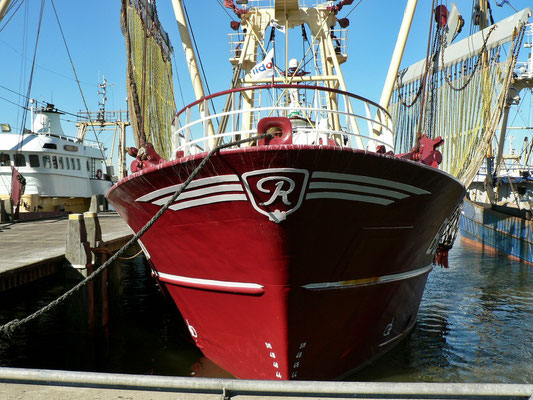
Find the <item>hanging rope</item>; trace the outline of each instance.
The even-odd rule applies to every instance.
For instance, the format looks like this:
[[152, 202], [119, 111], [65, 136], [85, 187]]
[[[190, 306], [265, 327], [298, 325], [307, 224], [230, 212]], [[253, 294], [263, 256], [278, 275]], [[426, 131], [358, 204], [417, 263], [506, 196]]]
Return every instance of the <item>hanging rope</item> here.
[[0, 326], [0, 333], [9, 336], [19, 327], [39, 317], [54, 308], [63, 303], [89, 283], [94, 280], [115, 261], [124, 255], [127, 249], [141, 238], [148, 230], [176, 200], [179, 196], [195, 178], [207, 163], [211, 157], [221, 150], [229, 147], [238, 146], [242, 144], [259, 140], [268, 137], [272, 138], [275, 136], [267, 133], [252, 137], [235, 141], [217, 146], [206, 155], [185, 181], [161, 209], [119, 250], [103, 264], [99, 267], [90, 275], [71, 289], [55, 300], [36, 312], [20, 320], [16, 319]]

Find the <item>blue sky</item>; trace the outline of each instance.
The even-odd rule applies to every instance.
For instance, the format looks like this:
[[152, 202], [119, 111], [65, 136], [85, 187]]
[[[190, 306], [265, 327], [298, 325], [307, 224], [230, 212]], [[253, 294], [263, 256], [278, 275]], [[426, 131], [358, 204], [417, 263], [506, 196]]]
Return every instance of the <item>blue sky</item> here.
[[[126, 68], [124, 39], [120, 27], [120, 0], [53, 0], [89, 109], [96, 111], [98, 107], [97, 85], [103, 74], [112, 86], [108, 90], [107, 110], [125, 108], [126, 95], [125, 74]], [[376, 1], [372, 0], [354, 1], [353, 5], [344, 7], [337, 17], [343, 18], [349, 13], [348, 60], [344, 65], [345, 80], [350, 91], [378, 101], [403, 15], [406, 0]], [[26, 93], [35, 43], [41, 0], [26, 0], [11, 21], [0, 33], [0, 123], [10, 123], [17, 132], [21, 125], [21, 109], [14, 104], [22, 104], [22, 99], [14, 93]], [[46, 0], [33, 80], [31, 96], [40, 101], [53, 102], [59, 109], [74, 113], [85, 108], [78, 89], [53, 10], [51, 0]], [[222, 8], [218, 0], [185, 0], [211, 92], [221, 91], [228, 87], [232, 71], [228, 60], [229, 54], [228, 38], [230, 18]], [[158, 14], [173, 43], [176, 63], [174, 71], [176, 98], [178, 109], [183, 105], [177, 81], [179, 77], [185, 103], [193, 102], [194, 98], [181, 49], [181, 45], [170, 0], [159, 0]], [[402, 66], [406, 66], [423, 58], [426, 52], [431, 1], [420, 0], [417, 9]], [[457, 0], [456, 4], [467, 22], [463, 35], [469, 31], [472, 0]], [[499, 7], [491, 1], [495, 21], [515, 13], [509, 5]], [[76, 134], [71, 122], [76, 117], [64, 115], [64, 128], [67, 133]], [[530, 0], [510, 0], [513, 7], [519, 10], [532, 5]], [[4, 28], [6, 18], [0, 25]]]

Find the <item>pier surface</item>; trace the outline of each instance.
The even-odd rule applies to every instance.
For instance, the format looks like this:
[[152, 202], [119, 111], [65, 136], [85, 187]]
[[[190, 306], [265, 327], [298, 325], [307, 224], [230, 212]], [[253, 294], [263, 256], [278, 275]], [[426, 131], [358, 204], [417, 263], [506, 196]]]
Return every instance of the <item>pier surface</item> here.
[[[0, 282], [0, 291], [14, 287], [52, 273], [65, 262], [66, 236], [67, 232], [68, 216], [59, 218], [15, 223], [8, 223], [0, 224]], [[97, 214], [102, 232], [102, 239], [110, 251], [116, 251], [132, 237], [132, 231], [116, 212], [105, 212]]]

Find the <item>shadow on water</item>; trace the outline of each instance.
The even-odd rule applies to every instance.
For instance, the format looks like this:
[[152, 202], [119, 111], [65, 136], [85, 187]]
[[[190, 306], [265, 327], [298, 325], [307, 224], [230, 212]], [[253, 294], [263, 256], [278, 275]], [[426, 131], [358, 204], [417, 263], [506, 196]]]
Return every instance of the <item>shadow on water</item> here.
[[[533, 383], [533, 267], [501, 256], [487, 255], [458, 242], [450, 254], [450, 269], [436, 267], [430, 274], [414, 330], [407, 338], [389, 353], [350, 378], [355, 381], [500, 382]], [[141, 257], [131, 261], [124, 261], [119, 269], [121, 280], [117, 283], [110, 279], [108, 323], [94, 329], [88, 328], [87, 291], [73, 297], [70, 301], [18, 330], [10, 340], [0, 339], [0, 366], [183, 376], [229, 377], [230, 376], [204, 357], [190, 341], [186, 328], [173, 303], [165, 298], [151, 277], [149, 269]], [[56, 298], [78, 282], [62, 274], [26, 290], [0, 295], [0, 323], [27, 316]]]
[[[109, 296], [108, 308], [109, 318], [107, 324], [97, 323], [95, 328], [91, 328], [88, 323], [89, 315], [87, 304], [88, 292], [84, 290], [74, 295], [65, 303], [20, 328], [8, 339], [4, 337], [0, 340], [0, 366], [108, 372], [188, 376], [192, 373], [191, 365], [200, 361], [202, 354], [186, 338], [186, 329], [174, 305], [163, 297], [142, 257], [132, 261], [122, 262], [120, 282], [108, 282], [109, 286], [116, 286], [108, 290]], [[65, 274], [59, 274], [35, 286], [0, 295], [0, 323], [5, 323], [16, 318], [21, 319], [48, 304], [80, 281]]]

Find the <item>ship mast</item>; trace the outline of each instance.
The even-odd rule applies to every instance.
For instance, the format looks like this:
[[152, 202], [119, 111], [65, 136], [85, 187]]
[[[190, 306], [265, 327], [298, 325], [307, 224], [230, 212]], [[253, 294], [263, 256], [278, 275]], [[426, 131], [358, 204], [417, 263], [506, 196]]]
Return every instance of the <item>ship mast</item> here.
[[[187, 21], [184, 10], [183, 4], [181, 0], [172, 0], [173, 7], [179, 31], [188, 68], [193, 86], [193, 89], [197, 100], [205, 97], [204, 85], [199, 71], [197, 59], [194, 51]], [[199, 104], [200, 111], [203, 117], [207, 117], [209, 112], [208, 102], [204, 102]], [[208, 136], [214, 136], [214, 129], [212, 123], [209, 123], [208, 128]], [[209, 141], [210, 149], [215, 146], [214, 138]]]
[[[397, 41], [395, 47], [389, 67], [382, 94], [379, 103], [385, 110], [389, 107], [391, 97], [395, 86], [398, 73], [408, 37], [418, 0], [408, 0], [405, 10]], [[391, 135], [387, 135], [391, 137], [382, 138], [388, 143], [389, 143], [391, 148], [393, 148], [393, 139]], [[381, 128], [379, 126], [373, 130], [373, 135], [382, 135]], [[380, 112], [378, 110], [378, 119], [382, 120], [383, 119]]]
[[11, 1], [12, 0], [0, 0], [0, 22], [1, 22], [7, 11], [7, 9]]
[[118, 172], [117, 177], [119, 180], [127, 176], [126, 157], [126, 127], [130, 125], [128, 112], [123, 110], [113, 111], [106, 111], [105, 106], [107, 98], [107, 87], [112, 85], [108, 84], [104, 75], [103, 82], [98, 84], [99, 89], [98, 93], [101, 97], [102, 101], [99, 101], [100, 108], [98, 112], [78, 112], [78, 121], [75, 125], [78, 127], [77, 140], [80, 144], [84, 142], [87, 130], [90, 126], [93, 130], [108, 131], [113, 130], [114, 132], [112, 148], [110, 154], [110, 158], [106, 163], [107, 170], [106, 173], [110, 176], [114, 175], [113, 161], [115, 150], [115, 145], [118, 136]]
[[414, 15], [418, 0], [408, 0], [405, 10], [397, 41], [395, 47], [390, 64], [383, 90], [379, 103], [382, 107], [386, 109], [388, 108], [398, 73], [408, 37]]
[[[240, 18], [241, 33], [233, 34], [242, 39], [233, 41], [234, 57], [230, 58], [231, 63], [243, 73], [234, 86], [250, 86], [268, 83], [275, 84], [320, 83], [324, 86], [333, 89], [348, 91], [340, 66], [347, 60], [345, 35], [346, 29], [334, 29], [338, 22], [337, 14], [343, 6], [333, 6], [332, 2], [314, 7], [303, 7], [298, 0], [275, 0], [273, 7], [254, 7], [239, 9], [235, 6], [231, 7]], [[284, 55], [284, 71], [280, 71], [274, 64], [275, 75], [266, 77], [257, 77], [251, 72], [260, 60], [258, 54], [264, 53], [266, 58], [268, 45], [268, 28], [272, 29], [271, 38], [281, 30], [284, 35], [285, 48], [281, 51], [273, 45], [275, 58]], [[307, 51], [301, 60], [297, 60], [297, 67], [289, 73], [289, 35], [291, 30], [301, 26], [303, 31], [309, 29], [311, 33]], [[331, 110], [338, 110], [336, 96], [331, 94], [321, 100], [324, 106]], [[356, 133], [356, 140], [359, 147], [365, 148], [358, 134], [359, 130], [355, 118], [350, 118], [351, 129]], [[329, 126], [338, 132], [341, 128], [337, 114], [330, 116]], [[244, 114], [242, 125], [242, 130], [250, 130], [254, 122]], [[254, 97], [243, 99], [242, 109], [253, 109]], [[314, 72], [305, 71], [305, 59], [310, 56], [313, 60]], [[352, 106], [348, 102], [347, 107], [348, 113], [353, 114]], [[289, 99], [290, 93], [284, 92], [284, 96]], [[351, 0], [340, 3], [351, 4]]]

